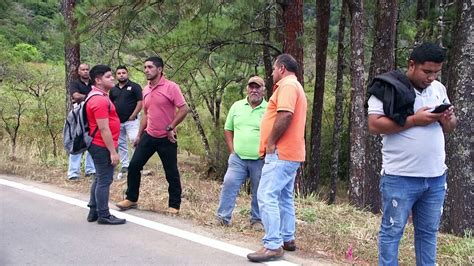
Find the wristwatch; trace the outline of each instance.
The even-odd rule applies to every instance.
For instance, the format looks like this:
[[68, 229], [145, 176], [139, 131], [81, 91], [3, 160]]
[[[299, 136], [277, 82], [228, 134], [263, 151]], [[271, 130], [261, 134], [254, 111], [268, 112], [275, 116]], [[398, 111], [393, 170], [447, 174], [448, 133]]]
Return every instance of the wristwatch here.
[[172, 128], [169, 124], [166, 128], [166, 131], [172, 131], [173, 130], [173, 126]]

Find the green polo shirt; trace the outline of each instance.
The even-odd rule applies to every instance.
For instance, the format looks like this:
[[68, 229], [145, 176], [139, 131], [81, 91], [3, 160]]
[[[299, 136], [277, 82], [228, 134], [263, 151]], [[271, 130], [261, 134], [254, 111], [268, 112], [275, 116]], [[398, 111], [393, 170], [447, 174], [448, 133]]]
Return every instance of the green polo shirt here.
[[260, 123], [267, 106], [267, 102], [263, 100], [260, 105], [254, 108], [248, 103], [247, 98], [245, 98], [234, 103], [231, 107], [228, 114], [224, 128], [226, 131], [233, 131], [234, 135], [233, 142], [235, 153], [242, 159], [255, 160], [259, 159], [260, 128]]

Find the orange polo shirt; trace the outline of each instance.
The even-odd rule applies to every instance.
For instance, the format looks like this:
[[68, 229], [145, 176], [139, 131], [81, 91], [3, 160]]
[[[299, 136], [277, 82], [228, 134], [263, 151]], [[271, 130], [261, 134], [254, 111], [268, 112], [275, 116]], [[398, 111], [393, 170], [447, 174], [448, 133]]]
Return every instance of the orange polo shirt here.
[[306, 118], [307, 106], [306, 96], [302, 87], [295, 75], [291, 75], [282, 79], [275, 84], [274, 91], [268, 103], [266, 111], [262, 119], [260, 130], [261, 134], [259, 154], [263, 157], [265, 153], [267, 142], [274, 125], [278, 111], [288, 111], [294, 114], [289, 126], [276, 143], [276, 147], [278, 151], [279, 159], [284, 160], [301, 162], [305, 161], [305, 138], [304, 140]]

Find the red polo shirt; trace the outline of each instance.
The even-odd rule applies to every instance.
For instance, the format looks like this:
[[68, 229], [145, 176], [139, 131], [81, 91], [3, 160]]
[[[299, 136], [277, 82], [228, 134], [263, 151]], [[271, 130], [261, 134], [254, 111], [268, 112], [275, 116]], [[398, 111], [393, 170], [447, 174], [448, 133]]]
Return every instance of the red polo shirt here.
[[[89, 99], [86, 104], [86, 112], [91, 135], [96, 130], [97, 126], [97, 119], [109, 119], [109, 126], [112, 136], [115, 148], [119, 147], [118, 146], [118, 140], [120, 132], [120, 121], [116, 111], [115, 106], [110, 100], [108, 94], [98, 88], [93, 86], [91, 93], [99, 93], [103, 95], [94, 96]], [[92, 142], [94, 144], [102, 147], [106, 147], [106, 146], [102, 138], [100, 130], [97, 130]], [[108, 110], [110, 105], [110, 111]]]
[[151, 136], [157, 138], [162, 138], [167, 136], [166, 128], [173, 120], [176, 114], [176, 109], [181, 107], [186, 104], [184, 97], [178, 85], [162, 76], [157, 85], [153, 86], [153, 87], [148, 84], [144, 87], [143, 98], [144, 108], [147, 114], [147, 121], [146, 132]]

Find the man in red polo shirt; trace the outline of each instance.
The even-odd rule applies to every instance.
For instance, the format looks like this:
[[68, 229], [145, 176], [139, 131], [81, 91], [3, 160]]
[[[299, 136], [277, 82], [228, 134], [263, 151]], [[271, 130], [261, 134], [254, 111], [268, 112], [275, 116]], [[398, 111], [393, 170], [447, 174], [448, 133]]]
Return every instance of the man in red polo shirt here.
[[114, 78], [110, 67], [103, 65], [96, 65], [90, 71], [90, 76], [92, 84], [92, 89], [88, 97], [90, 97], [86, 104], [86, 114], [91, 134], [93, 137], [92, 143], [88, 150], [92, 157], [96, 170], [96, 177], [91, 186], [90, 200], [88, 205], [90, 209], [87, 221], [92, 222], [96, 221], [100, 224], [124, 224], [126, 219], [120, 219], [110, 214], [108, 206], [110, 185], [113, 181], [114, 168], [117, 164], [119, 160], [119, 156], [116, 150], [118, 146], [118, 139], [120, 132], [120, 121], [114, 105], [110, 100], [108, 94], [110, 90], [114, 87]]
[[144, 71], [148, 81], [143, 93], [143, 116], [140, 123], [139, 132], [135, 142], [136, 148], [128, 168], [126, 199], [116, 204], [122, 210], [126, 210], [132, 208], [136, 208], [139, 195], [139, 191], [141, 176], [140, 172], [151, 156], [157, 152], [161, 160], [169, 186], [168, 190], [169, 194], [169, 207], [167, 212], [171, 214], [178, 214], [180, 209], [182, 188], [181, 190], [180, 176], [177, 165], [177, 151], [176, 126], [183, 121], [189, 110], [184, 98], [178, 85], [170, 80], [167, 80], [163, 74], [163, 61], [158, 55], [145, 60], [144, 67]]

